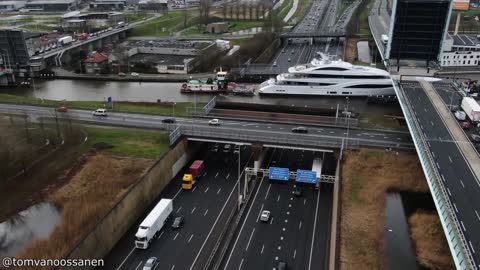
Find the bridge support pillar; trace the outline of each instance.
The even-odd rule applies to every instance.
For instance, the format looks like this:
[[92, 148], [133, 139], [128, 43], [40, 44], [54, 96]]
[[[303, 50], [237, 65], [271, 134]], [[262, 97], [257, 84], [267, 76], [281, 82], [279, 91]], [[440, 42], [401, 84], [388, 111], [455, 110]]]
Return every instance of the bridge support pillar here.
[[60, 59], [59, 59], [61, 63], [67, 65], [68, 67], [71, 63], [72, 58], [70, 53], [68, 51], [64, 53]]
[[119, 33], [119, 38], [122, 40], [126, 38], [126, 31], [123, 31]]
[[93, 43], [91, 42], [89, 43], [88, 43], [87, 47], [87, 51], [90, 52], [92, 52], [94, 49]]
[[310, 45], [313, 45], [313, 37], [311, 37], [310, 40]]
[[111, 38], [111, 42], [114, 43], [118, 43], [120, 38], [119, 39], [119, 34], [114, 34], [116, 35], [112, 35]]

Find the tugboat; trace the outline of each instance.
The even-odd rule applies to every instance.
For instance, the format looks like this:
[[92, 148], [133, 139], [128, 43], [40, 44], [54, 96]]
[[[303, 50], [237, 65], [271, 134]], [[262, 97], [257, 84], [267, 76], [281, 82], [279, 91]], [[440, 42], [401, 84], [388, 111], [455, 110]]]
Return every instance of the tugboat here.
[[209, 78], [205, 80], [197, 79], [191, 79], [189, 80], [181, 86], [181, 93], [197, 93], [204, 94], [221, 93], [225, 93], [228, 89], [227, 72], [218, 71], [215, 79]]

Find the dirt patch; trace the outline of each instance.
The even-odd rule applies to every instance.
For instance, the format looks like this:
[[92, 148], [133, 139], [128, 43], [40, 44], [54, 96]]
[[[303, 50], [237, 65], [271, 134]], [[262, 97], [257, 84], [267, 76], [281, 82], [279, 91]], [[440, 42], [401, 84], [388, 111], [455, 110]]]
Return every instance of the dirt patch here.
[[431, 269], [446, 270], [455, 268], [441, 224], [437, 213], [433, 212], [417, 211], [409, 217], [408, 221], [410, 226], [411, 237], [414, 243], [415, 248], [418, 261], [424, 267]]
[[357, 44], [358, 41], [360, 41], [356, 38], [348, 38], [346, 42], [345, 54], [345, 58], [344, 61], [351, 63], [352, 63], [358, 59]]
[[428, 192], [428, 186], [415, 153], [405, 153], [387, 152], [379, 150], [361, 150], [357, 152], [347, 152], [342, 169], [342, 199], [340, 245], [340, 259], [341, 269], [385, 269], [384, 242], [384, 209], [387, 191], [399, 191]]
[[130, 185], [137, 181], [152, 164], [154, 160], [125, 158], [116, 158], [98, 153], [86, 156], [78, 164], [84, 163], [80, 168], [76, 167], [68, 172], [66, 178], [71, 177], [66, 184], [48, 196], [48, 200], [55, 203], [61, 210], [62, 222], [54, 230], [48, 240], [40, 240], [33, 243], [22, 253], [20, 257], [31, 258], [60, 258], [66, 255], [74, 246], [111, 208], [126, 191]]
[[144, 147], [148, 147], [153, 146], [157, 144], [155, 141], [143, 140], [128, 140], [124, 142], [125, 144], [139, 146]]

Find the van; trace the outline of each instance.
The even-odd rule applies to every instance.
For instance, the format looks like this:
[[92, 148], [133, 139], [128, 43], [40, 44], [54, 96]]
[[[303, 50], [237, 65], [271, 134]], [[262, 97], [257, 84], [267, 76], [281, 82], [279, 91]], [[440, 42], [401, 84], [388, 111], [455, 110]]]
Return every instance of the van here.
[[107, 110], [105, 109], [98, 109], [94, 111], [93, 114], [95, 116], [107, 116]]

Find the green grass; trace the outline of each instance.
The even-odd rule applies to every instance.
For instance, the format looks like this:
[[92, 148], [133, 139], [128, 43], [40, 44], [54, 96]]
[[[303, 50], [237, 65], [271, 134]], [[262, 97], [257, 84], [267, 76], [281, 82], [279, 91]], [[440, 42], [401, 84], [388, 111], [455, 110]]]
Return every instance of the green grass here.
[[[54, 108], [61, 106], [65, 106], [68, 108], [92, 110], [99, 108], [104, 108], [104, 103], [100, 101], [61, 101], [42, 99], [26, 96], [20, 96], [4, 94], [0, 94], [0, 103], [35, 105], [46, 106]], [[116, 112], [137, 113], [150, 114], [171, 115], [173, 112], [173, 105], [170, 103], [148, 103], [144, 102], [140, 103], [130, 102], [118, 102], [114, 103], [114, 107], [112, 110], [108, 105], [107, 108], [110, 111]], [[193, 107], [193, 102], [177, 102], [175, 106], [175, 116], [187, 116], [187, 107]], [[202, 108], [206, 103], [197, 103], [197, 108]]]
[[299, 0], [299, 2], [297, 8], [297, 9], [294, 14], [291, 18], [290, 21], [293, 21], [297, 23], [301, 21], [305, 16], [311, 5], [311, 0]]
[[381, 129], [385, 130], [400, 131], [408, 131], [408, 127], [405, 125], [400, 125], [398, 121], [382, 114], [377, 112], [372, 112], [366, 111], [361, 113], [359, 119], [359, 127], [364, 128]]
[[202, 25], [195, 25], [190, 27], [189, 27], [183, 31], [182, 30], [182, 35], [186, 36], [193, 35], [197, 35], [201, 34], [205, 31], [206, 31], [205, 27]]
[[340, 17], [344, 12], [353, 2], [347, 1], [341, 1], [339, 10], [337, 16], [337, 21]]
[[158, 158], [169, 149], [169, 139], [167, 134], [163, 133], [146, 131], [114, 129], [94, 128], [88, 128], [87, 131], [89, 138], [90, 145], [101, 142], [113, 145], [113, 148], [107, 150], [110, 154], [143, 158], [151, 158], [153, 159]]
[[152, 16], [151, 14], [145, 13], [126, 13], [127, 21], [131, 23], [131, 22], [135, 22], [143, 19], [144, 18], [148, 18]]
[[363, 187], [364, 179], [363, 177], [359, 176], [355, 176], [352, 180], [352, 185], [349, 198], [351, 203], [360, 203], [361, 201], [361, 199], [359, 195]]
[[239, 38], [237, 39], [231, 39], [229, 40], [231, 45], [233, 46], [234, 45], [238, 45], [243, 46], [241, 45], [246, 45], [251, 38]]
[[229, 31], [236, 31], [253, 28], [258, 27], [260, 27], [264, 24], [260, 21], [249, 21], [237, 20], [233, 20], [235, 21], [230, 21], [230, 23], [231, 27], [229, 27]]
[[278, 17], [282, 19], [282, 21], [284, 17], [285, 18], [288, 13], [293, 6], [293, 1], [291, 0], [285, 0], [279, 8], [280, 12], [278, 13]]
[[462, 16], [480, 16], [480, 9], [476, 8], [470, 8], [469, 10], [465, 11], [453, 11], [451, 17], [452, 19], [456, 18], [456, 17], [458, 13], [462, 13]]
[[39, 31], [51, 31], [55, 28], [42, 24], [27, 24], [20, 27], [22, 28], [30, 30]]
[[[149, 22], [138, 26], [131, 30], [131, 36], [168, 36], [173, 32], [182, 30], [184, 25], [183, 23], [184, 17], [183, 12], [179, 11], [174, 11], [176, 12], [171, 12]], [[187, 27], [192, 25], [198, 23], [198, 18], [197, 14], [193, 12], [189, 12], [188, 16], [188, 20]]]

